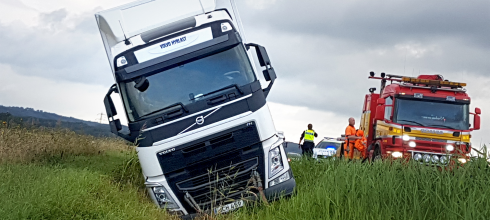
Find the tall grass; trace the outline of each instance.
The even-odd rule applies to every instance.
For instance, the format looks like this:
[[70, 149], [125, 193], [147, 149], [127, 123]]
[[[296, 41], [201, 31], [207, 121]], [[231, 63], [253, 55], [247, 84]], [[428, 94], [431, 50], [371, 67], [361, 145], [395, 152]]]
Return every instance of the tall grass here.
[[92, 136], [76, 134], [75, 132], [61, 129], [42, 129], [12, 128], [0, 127], [0, 164], [5, 163], [25, 163], [58, 160], [68, 155], [93, 155], [100, 154], [106, 151], [121, 150], [128, 148], [128, 144], [121, 140], [113, 138], [96, 138]]
[[[65, 130], [9, 128], [0, 128], [0, 219], [178, 219], [158, 208], [151, 202], [145, 192], [139, 188], [136, 178], [140, 177], [139, 181], [143, 181], [141, 170], [135, 169], [136, 165], [128, 166], [128, 161], [135, 161], [134, 146], [123, 141], [109, 138], [95, 138], [91, 136], [81, 135]], [[127, 178], [128, 175], [135, 179]]]
[[293, 162], [292, 166], [297, 183], [296, 193], [293, 197], [275, 202], [270, 206], [248, 207], [233, 214], [232, 219], [490, 219], [490, 170], [487, 161], [482, 159], [453, 170], [441, 170], [434, 167], [426, 166], [416, 163], [403, 164], [399, 162], [386, 162], [370, 164], [363, 164], [355, 162], [335, 161], [326, 161], [319, 163], [312, 160], [304, 160]]
[[[33, 130], [0, 128], [0, 219], [178, 219], [158, 208], [151, 202], [144, 189], [142, 173], [133, 145], [118, 140], [85, 136], [62, 130]], [[490, 219], [490, 171], [488, 162], [483, 158], [450, 170], [440, 169], [415, 163], [403, 163], [388, 161], [370, 164], [337, 160], [325, 160], [320, 162], [302, 159], [291, 163], [297, 185], [294, 195], [289, 198], [283, 198], [266, 205], [259, 203], [251, 204], [233, 213], [221, 215], [205, 215], [200, 219], [380, 219]]]

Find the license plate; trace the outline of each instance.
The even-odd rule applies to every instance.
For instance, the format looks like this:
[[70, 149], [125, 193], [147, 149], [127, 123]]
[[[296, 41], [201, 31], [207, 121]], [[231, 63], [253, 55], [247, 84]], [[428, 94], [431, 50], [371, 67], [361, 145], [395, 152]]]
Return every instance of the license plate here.
[[239, 200], [232, 202], [232, 203], [221, 206], [218, 207], [214, 209], [215, 214], [222, 213], [226, 213], [241, 207], [245, 205], [244, 204], [243, 200]]

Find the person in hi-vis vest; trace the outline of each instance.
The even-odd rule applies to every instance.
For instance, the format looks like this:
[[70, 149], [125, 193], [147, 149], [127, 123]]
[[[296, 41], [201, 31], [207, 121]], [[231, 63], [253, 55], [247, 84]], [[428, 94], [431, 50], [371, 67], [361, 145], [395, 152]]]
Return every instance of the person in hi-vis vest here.
[[[305, 130], [301, 135], [299, 142], [299, 148], [303, 149], [302, 150], [302, 154], [307, 156], [311, 157], [313, 153], [314, 143], [314, 138], [318, 136], [318, 134], [313, 130], [312, 125], [313, 124], [308, 124], [308, 130]], [[303, 145], [301, 145], [301, 141], [304, 139]]]

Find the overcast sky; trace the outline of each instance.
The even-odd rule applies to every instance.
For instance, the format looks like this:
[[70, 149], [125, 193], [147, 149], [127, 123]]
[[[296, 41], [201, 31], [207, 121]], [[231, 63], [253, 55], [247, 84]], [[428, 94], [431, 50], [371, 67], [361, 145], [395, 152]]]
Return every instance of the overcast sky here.
[[[278, 77], [268, 100], [277, 129], [284, 131], [288, 140], [296, 142], [302, 130], [311, 122], [321, 136], [337, 137], [344, 131], [348, 117], [355, 117], [359, 121], [364, 96], [370, 87], [379, 87], [379, 81], [366, 79], [370, 71], [413, 76], [420, 74], [440, 74], [450, 80], [468, 82], [468, 92], [472, 98], [471, 108], [482, 107], [482, 130], [473, 132], [473, 145], [490, 142], [490, 117], [486, 116], [490, 111], [490, 1], [484, 0], [450, 1], [444, 0], [354, 1], [337, 1], [247, 0], [237, 1], [248, 41], [261, 44], [267, 48]], [[98, 11], [116, 6], [131, 1], [125, 0], [92, 0], [78, 1], [56, 0], [0, 0], [0, 105], [28, 107], [93, 121], [104, 111], [102, 100], [113, 80], [93, 14]]]

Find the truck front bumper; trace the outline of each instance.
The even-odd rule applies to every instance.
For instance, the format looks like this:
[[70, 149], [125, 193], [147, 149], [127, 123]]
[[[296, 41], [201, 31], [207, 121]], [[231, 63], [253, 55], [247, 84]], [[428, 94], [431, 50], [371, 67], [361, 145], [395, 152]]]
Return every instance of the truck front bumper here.
[[[289, 180], [268, 188], [264, 190], [264, 193], [266, 197], [269, 202], [272, 201], [276, 200], [280, 198], [287, 197], [291, 196], [294, 192], [294, 188], [296, 187], [296, 182], [293, 175]], [[199, 214], [195, 213], [187, 215], [181, 216], [180, 217], [185, 220], [197, 218]], [[248, 198], [246, 199], [251, 199], [253, 201], [258, 201], [260, 197], [255, 197], [253, 198]]]
[[293, 194], [296, 183], [294, 177], [291, 177], [290, 179], [277, 185], [275, 185], [264, 190], [264, 193], [266, 197], [269, 201], [275, 200], [281, 197], [289, 196]]

